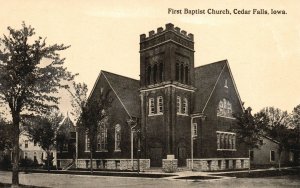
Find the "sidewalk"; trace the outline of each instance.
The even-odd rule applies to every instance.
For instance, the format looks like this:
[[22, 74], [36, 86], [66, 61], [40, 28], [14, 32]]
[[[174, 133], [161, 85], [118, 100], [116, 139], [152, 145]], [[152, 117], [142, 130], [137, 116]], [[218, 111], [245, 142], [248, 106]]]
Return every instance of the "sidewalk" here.
[[[198, 179], [202, 178], [203, 180], [222, 179], [231, 179], [236, 177], [230, 176], [230, 174], [237, 174], [248, 173], [249, 171], [249, 170], [233, 171], [224, 171], [220, 172], [220, 171], [211, 172], [191, 171], [187, 169], [185, 171], [181, 171], [172, 173], [167, 173], [163, 172], [161, 168], [151, 168], [140, 173], [128, 171], [129, 172], [115, 171], [94, 171], [92, 175], [89, 170], [69, 170], [65, 171], [59, 170], [53, 170], [49, 172], [45, 170], [31, 170], [27, 172], [32, 173], [40, 173], [63, 174], [80, 175], [101, 176], [111, 176], [126, 177], [149, 178], [153, 178], [170, 179], [168, 180], [175, 179], [184, 179], [184, 177], [187, 177], [187, 179], [193, 179], [192, 177], [198, 178]], [[269, 168], [271, 169], [260, 169], [250, 170], [250, 173], [251, 172], [264, 172], [278, 170], [274, 168]], [[298, 167], [285, 167], [280, 169], [285, 170], [294, 168], [298, 168], [300, 169], [299, 165]], [[228, 176], [225, 175], [228, 174]]]

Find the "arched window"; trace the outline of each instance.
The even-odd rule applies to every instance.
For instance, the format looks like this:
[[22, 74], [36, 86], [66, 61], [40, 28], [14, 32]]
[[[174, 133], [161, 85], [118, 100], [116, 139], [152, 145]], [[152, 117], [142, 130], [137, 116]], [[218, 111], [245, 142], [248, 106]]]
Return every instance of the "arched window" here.
[[159, 63], [159, 81], [162, 82], [163, 80], [163, 63]]
[[151, 66], [148, 66], [147, 69], [146, 82], [148, 85], [151, 83]]
[[189, 73], [188, 66], [185, 66], [185, 83], [188, 84], [189, 82]]
[[179, 96], [177, 96], [177, 114], [181, 114], [181, 97]]
[[158, 96], [157, 99], [157, 114], [163, 114], [163, 97], [162, 96]]
[[176, 73], [175, 77], [176, 81], [179, 81], [179, 63], [177, 61], [176, 66]]
[[232, 106], [230, 102], [226, 99], [225, 98], [221, 100], [218, 105], [217, 112], [217, 116], [230, 117], [232, 117]]
[[118, 123], [115, 127], [115, 151], [121, 151], [120, 143], [121, 141], [121, 127]]
[[155, 109], [154, 98], [149, 98], [149, 115], [151, 115], [155, 114]]
[[184, 80], [184, 66], [185, 65], [181, 64], [180, 71], [180, 81], [183, 82]]
[[156, 84], [157, 82], [157, 65], [156, 63], [153, 67], [153, 83]]
[[107, 127], [104, 125], [99, 125], [97, 131], [97, 151], [107, 151]]
[[88, 151], [90, 151], [90, 139], [88, 133], [88, 131], [86, 131], [85, 134], [85, 149], [86, 153]]
[[183, 112], [184, 114], [188, 114], [188, 100], [189, 99], [185, 98], [183, 100]]

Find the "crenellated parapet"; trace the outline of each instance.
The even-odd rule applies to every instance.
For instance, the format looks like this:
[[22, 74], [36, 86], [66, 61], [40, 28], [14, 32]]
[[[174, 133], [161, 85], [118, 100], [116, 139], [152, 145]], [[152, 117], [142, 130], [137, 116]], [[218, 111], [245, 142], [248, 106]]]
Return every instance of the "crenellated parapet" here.
[[155, 46], [163, 43], [172, 41], [173, 42], [178, 43], [184, 47], [189, 49], [194, 50], [194, 35], [190, 33], [189, 34], [184, 30], [182, 30], [178, 27], [174, 27], [173, 23], [169, 23], [165, 25], [165, 30], [161, 27], [157, 28], [156, 32], [153, 30], [149, 31], [148, 37], [147, 38], [146, 34], [141, 34], [140, 37], [140, 50], [144, 50]]

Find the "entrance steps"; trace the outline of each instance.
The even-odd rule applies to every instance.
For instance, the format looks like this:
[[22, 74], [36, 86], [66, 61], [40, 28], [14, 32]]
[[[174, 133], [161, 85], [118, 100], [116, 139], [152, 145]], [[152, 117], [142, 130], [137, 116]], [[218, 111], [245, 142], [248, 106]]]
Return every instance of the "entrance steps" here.
[[190, 171], [188, 167], [184, 166], [183, 167], [179, 167], [177, 168], [177, 172], [179, 172]]

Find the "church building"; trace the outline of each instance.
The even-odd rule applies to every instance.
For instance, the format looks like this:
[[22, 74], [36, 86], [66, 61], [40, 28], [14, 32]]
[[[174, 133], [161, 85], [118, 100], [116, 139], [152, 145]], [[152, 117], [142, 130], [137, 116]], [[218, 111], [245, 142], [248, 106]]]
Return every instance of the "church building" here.
[[[204, 171], [213, 170], [236, 169], [248, 168], [249, 163], [248, 150], [236, 141], [236, 133], [232, 132], [232, 127], [236, 121], [232, 114], [244, 111], [242, 103], [227, 60], [223, 60], [198, 67], [194, 67], [194, 36], [170, 23], [154, 31], [150, 31], [148, 37], [144, 34], [140, 35], [140, 80], [137, 80], [105, 71], [101, 71], [91, 92], [89, 99], [98, 98], [101, 93], [109, 90], [113, 101], [109, 110], [110, 117], [105, 126], [99, 126], [95, 153], [93, 155], [95, 168], [122, 169], [129, 169], [136, 165], [139, 157], [140, 167], [145, 169], [150, 167], [163, 167], [166, 160], [174, 160], [179, 167], [187, 167], [191, 169]], [[89, 139], [85, 131], [78, 128], [78, 166], [84, 168], [89, 167]]]

